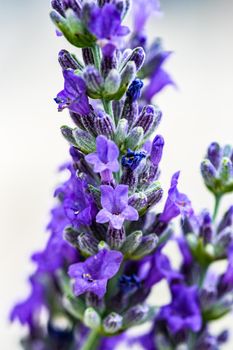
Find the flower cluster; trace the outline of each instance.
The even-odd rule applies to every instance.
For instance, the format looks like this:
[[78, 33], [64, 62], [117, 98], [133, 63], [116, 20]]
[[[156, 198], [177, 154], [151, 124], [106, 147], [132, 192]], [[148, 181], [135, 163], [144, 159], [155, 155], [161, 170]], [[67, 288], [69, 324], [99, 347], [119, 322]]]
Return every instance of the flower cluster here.
[[[52, 0], [51, 18], [56, 25], [58, 36], [64, 36], [74, 47], [82, 49], [82, 61], [66, 50], [60, 50], [58, 58], [64, 79], [64, 87], [55, 98], [59, 112], [68, 109], [72, 126], [62, 125], [61, 133], [69, 144], [70, 161], [59, 169], [69, 173], [69, 178], [55, 190], [57, 203], [51, 214], [52, 218], [48, 226], [50, 233], [45, 249], [32, 255], [36, 268], [30, 279], [31, 293], [25, 301], [16, 305], [11, 313], [11, 321], [17, 319], [29, 328], [28, 334], [22, 342], [24, 349], [37, 350], [106, 350], [124, 344], [140, 343], [147, 350], [180, 349], [188, 344], [187, 349], [216, 349], [227, 340], [227, 332], [214, 336], [210, 334], [209, 322], [230, 312], [232, 304], [233, 280], [233, 239], [232, 234], [233, 208], [229, 209], [217, 226], [214, 222], [222, 195], [232, 190], [232, 149], [228, 146], [222, 149], [216, 143], [210, 146], [206, 160], [202, 163], [202, 171], [207, 187], [216, 195], [216, 205], [213, 218], [207, 210], [199, 215], [195, 214], [189, 198], [178, 190], [179, 171], [173, 175], [162, 212], [155, 207], [163, 197], [163, 190], [159, 181], [160, 167], [165, 142], [163, 137], [155, 132], [162, 118], [161, 110], [151, 102], [153, 97], [166, 86], [174, 83], [162, 66], [171, 53], [163, 50], [157, 38], [149, 48], [144, 30], [149, 16], [160, 11], [159, 1], [152, 0], [133, 0], [132, 7], [134, 18], [132, 31], [122, 23], [130, 8], [130, 0]], [[165, 279], [171, 291], [171, 300], [168, 305], [158, 308], [148, 303], [148, 297], [155, 285]], [[164, 249], [171, 237], [176, 240], [183, 258], [181, 267], [175, 271]], [[127, 330], [150, 320], [153, 324], [149, 333], [140, 338], [127, 338]], [[214, 262], [225, 259], [229, 261], [226, 271], [220, 276], [211, 275], [211, 267]], [[179, 215], [182, 219], [182, 232], [178, 237], [171, 222]]]

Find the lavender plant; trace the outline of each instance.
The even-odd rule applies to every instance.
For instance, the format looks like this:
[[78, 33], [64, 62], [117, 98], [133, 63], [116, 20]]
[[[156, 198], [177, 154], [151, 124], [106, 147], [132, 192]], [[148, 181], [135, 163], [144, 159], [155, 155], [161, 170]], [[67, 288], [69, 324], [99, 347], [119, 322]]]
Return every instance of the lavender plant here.
[[[195, 349], [219, 349], [227, 339], [227, 331], [215, 336], [210, 334], [209, 325], [211, 321], [222, 317], [231, 311], [233, 286], [232, 241], [232, 221], [233, 209], [230, 208], [219, 223], [215, 223], [220, 201], [224, 194], [233, 190], [232, 149], [229, 145], [222, 149], [216, 142], [211, 145], [206, 158], [200, 166], [206, 186], [215, 195], [216, 203], [213, 217], [208, 211], [195, 215], [189, 198], [178, 190], [179, 171], [172, 176], [170, 187], [162, 214], [155, 209], [162, 197], [163, 191], [159, 179], [160, 172], [159, 168], [164, 146], [163, 136], [154, 134], [162, 118], [161, 110], [151, 102], [154, 96], [173, 81], [162, 66], [171, 53], [162, 49], [160, 40], [156, 39], [149, 47], [145, 30], [145, 25], [150, 15], [160, 11], [159, 2], [154, 0], [134, 0], [130, 8], [130, 0], [53, 0], [51, 17], [57, 28], [57, 34], [65, 38], [82, 53], [82, 60], [66, 50], [61, 50], [58, 58], [64, 78], [64, 88], [55, 98], [59, 111], [68, 109], [73, 126], [62, 126], [61, 131], [70, 146], [70, 161], [61, 167], [60, 171], [69, 173], [69, 178], [55, 190], [57, 205], [51, 210], [51, 220], [48, 226], [49, 236], [45, 249], [32, 255], [36, 268], [29, 280], [32, 292], [25, 301], [15, 306], [11, 313], [11, 321], [17, 319], [28, 328], [28, 334], [22, 341], [23, 348], [33, 350], [105, 350], [121, 347], [124, 341], [129, 344], [140, 343], [146, 350]], [[172, 298], [170, 304], [159, 308], [151, 306], [146, 302], [153, 286], [164, 279], [169, 283]], [[184, 258], [179, 270], [175, 270], [163, 250], [170, 238], [176, 240]], [[138, 338], [127, 337], [128, 329], [151, 320], [152, 325], [148, 334]], [[212, 263], [224, 259], [229, 261], [227, 269], [222, 275], [216, 276], [211, 273]], [[122, 24], [131, 7], [133, 14], [133, 30]], [[171, 222], [181, 214], [181, 234], [177, 235]]]

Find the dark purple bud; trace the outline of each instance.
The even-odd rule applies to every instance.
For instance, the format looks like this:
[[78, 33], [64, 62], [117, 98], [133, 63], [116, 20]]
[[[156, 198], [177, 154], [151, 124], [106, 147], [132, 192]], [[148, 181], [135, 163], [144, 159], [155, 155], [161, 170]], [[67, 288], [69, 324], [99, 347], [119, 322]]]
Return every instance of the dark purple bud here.
[[84, 69], [83, 74], [84, 79], [89, 90], [93, 93], [97, 93], [97, 94], [101, 93], [101, 91], [103, 87], [103, 79], [99, 72], [95, 67], [90, 65], [91, 66], [88, 66]]
[[144, 134], [147, 134], [147, 136], [153, 133], [154, 131], [158, 126], [161, 120], [162, 116], [162, 114], [160, 110], [152, 105], [149, 105], [144, 107], [138, 117], [138, 118], [135, 123], [134, 126], [139, 126], [143, 128], [144, 132]]
[[224, 215], [223, 218], [219, 224], [218, 229], [218, 233], [222, 231], [227, 227], [229, 227], [233, 225], [233, 206], [231, 206]]
[[87, 115], [85, 116], [80, 116], [80, 117], [82, 124], [85, 128], [91, 135], [96, 136], [98, 135], [94, 124], [95, 122], [96, 116], [93, 110]]
[[207, 155], [208, 159], [209, 159], [217, 170], [220, 164], [222, 153], [222, 151], [220, 145], [216, 142], [212, 142], [208, 149]]
[[124, 104], [124, 103], [121, 98], [121, 100], [116, 100], [112, 101], [112, 106], [114, 117], [115, 122], [116, 120], [116, 124], [118, 124], [118, 122], [120, 119], [122, 112]]
[[138, 176], [134, 171], [129, 168], [124, 168], [122, 176], [120, 182], [122, 184], [128, 185], [129, 189], [132, 191], [136, 188], [138, 181]]
[[141, 47], [137, 47], [139, 48], [135, 48], [132, 53], [128, 60], [134, 62], [136, 66], [136, 70], [139, 71], [142, 66], [144, 62], [145, 58], [145, 52], [143, 48]]
[[122, 157], [122, 166], [128, 168], [132, 170], [134, 170], [138, 167], [141, 162], [146, 156], [145, 152], [139, 152], [131, 151], [129, 148], [126, 155]]
[[82, 70], [83, 68], [83, 66], [76, 60], [74, 58], [67, 50], [61, 50], [59, 53], [59, 55], [58, 60], [63, 70], [70, 69], [76, 70], [77, 69]]
[[72, 227], [67, 227], [64, 232], [64, 234], [63, 238], [69, 243], [76, 248], [78, 247], [78, 237], [80, 233]]
[[67, 9], [72, 9], [77, 16], [80, 17], [82, 10], [82, 6], [80, 2], [80, 0], [63, 0], [64, 6], [64, 7], [67, 11]]
[[78, 237], [78, 245], [80, 252], [86, 256], [88, 256], [95, 255], [98, 251], [98, 241], [93, 235], [86, 233], [81, 233]]
[[65, 18], [65, 13], [63, 3], [61, 0], [52, 0], [51, 3], [52, 8], [56, 11], [62, 16]]
[[82, 116], [80, 114], [70, 111], [70, 116], [73, 121], [77, 127], [78, 125], [78, 127], [83, 130], [87, 130], [86, 129], [82, 122]]
[[153, 184], [145, 191], [145, 194], [147, 198], [147, 203], [146, 208], [148, 209], [159, 202], [162, 198], [163, 194], [163, 191], [157, 183]]
[[114, 44], [110, 43], [106, 45], [105, 45], [102, 50], [103, 56], [101, 64], [101, 71], [104, 78], [106, 78], [109, 72], [113, 69], [117, 68], [117, 67], [116, 48]]
[[133, 206], [139, 213], [142, 209], [146, 208], [147, 204], [147, 198], [144, 192], [138, 192], [134, 194], [129, 198], [129, 205]]
[[[104, 226], [104, 225], [96, 223], [94, 220], [90, 227], [92, 232], [99, 241], [106, 240], [106, 230]], [[100, 207], [101, 209], [101, 204]], [[95, 197], [94, 199], [96, 199]], [[92, 194], [93, 196], [93, 193]]]
[[84, 159], [84, 155], [76, 148], [73, 146], [71, 146], [69, 152], [74, 162], [78, 162], [82, 159]]
[[114, 133], [114, 127], [113, 122], [110, 116], [105, 113], [104, 111], [100, 110], [99, 110], [94, 120], [94, 127], [98, 135], [103, 135], [107, 137], [108, 138], [112, 138]]
[[107, 238], [106, 240], [111, 249], [114, 249], [119, 250], [125, 241], [126, 237], [124, 226], [123, 225], [121, 229], [117, 229], [113, 228], [111, 224], [109, 224], [107, 234]]
[[83, 60], [86, 66], [87, 65], [94, 65], [94, 58], [91, 48], [83, 48], [82, 50], [82, 54]]
[[87, 292], [85, 296], [86, 306], [88, 307], [92, 307], [96, 309], [100, 310], [102, 309], [103, 311], [104, 305], [104, 301], [103, 299], [99, 299], [99, 297], [93, 293], [89, 292]]
[[201, 171], [203, 178], [205, 182], [208, 187], [212, 187], [214, 185], [215, 179], [217, 175], [216, 170], [212, 163], [211, 163], [209, 159], [205, 159], [201, 164]]
[[201, 227], [200, 226], [200, 231], [199, 236], [203, 238], [204, 244], [210, 243], [212, 239], [213, 235], [212, 219], [210, 213], [208, 212], [204, 212], [203, 215], [203, 221]]
[[129, 127], [131, 127], [133, 123], [136, 119], [138, 115], [138, 105], [136, 101], [132, 101], [131, 98], [127, 97], [126, 97], [123, 109], [121, 118], [127, 119]]
[[163, 150], [165, 142], [164, 143], [164, 138], [160, 135], [156, 135], [152, 143], [151, 153], [150, 155], [150, 159], [154, 166], [158, 166], [162, 158]]
[[143, 86], [143, 82], [139, 79], [138, 78], [134, 80], [129, 87], [126, 94], [129, 99], [133, 102], [140, 98], [141, 94], [141, 90]]

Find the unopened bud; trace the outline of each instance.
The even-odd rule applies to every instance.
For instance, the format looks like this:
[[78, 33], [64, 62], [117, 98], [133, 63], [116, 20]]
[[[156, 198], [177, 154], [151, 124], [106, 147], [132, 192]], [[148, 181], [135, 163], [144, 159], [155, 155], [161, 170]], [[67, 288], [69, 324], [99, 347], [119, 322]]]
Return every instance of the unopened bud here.
[[120, 90], [124, 93], [127, 89], [129, 85], [135, 77], [136, 73], [136, 66], [134, 62], [128, 62], [124, 69], [122, 70], [121, 75], [121, 83]]
[[91, 49], [92, 48], [83, 48], [82, 50], [82, 54], [83, 60], [86, 66], [92, 65], [93, 66], [95, 62], [94, 63], [94, 58], [93, 53]]
[[146, 236], [143, 236], [141, 242], [139, 246], [134, 252], [132, 258], [137, 260], [145, 256], [150, 254], [157, 246], [159, 240], [157, 235], [152, 233]]
[[207, 157], [217, 170], [220, 164], [222, 153], [221, 147], [220, 146], [217, 142], [213, 142], [209, 147], [207, 153]]
[[143, 209], [146, 208], [147, 204], [147, 198], [144, 192], [136, 192], [138, 193], [134, 193], [129, 199], [128, 204], [132, 206], [139, 212]]
[[136, 127], [131, 130], [126, 139], [125, 145], [126, 143], [126, 148], [133, 150], [139, 147], [143, 140], [144, 132], [142, 127]]
[[75, 124], [77, 126], [81, 129], [83, 130], [87, 130], [86, 129], [82, 122], [82, 116], [77, 113], [70, 111], [70, 116], [72, 120]]
[[127, 97], [126, 96], [125, 102], [123, 108], [122, 114], [122, 118], [126, 119], [128, 122], [130, 128], [136, 119], [138, 115], [138, 105], [137, 101], [133, 101], [131, 98]]
[[125, 241], [121, 248], [121, 252], [126, 256], [128, 257], [137, 249], [141, 242], [143, 236], [142, 231], [136, 231], [127, 236]]
[[158, 108], [151, 105], [149, 105], [144, 107], [137, 119], [134, 126], [140, 126], [143, 128], [144, 132], [144, 134], [148, 136], [152, 134], [158, 126], [160, 122], [162, 117], [162, 113], [161, 112]]
[[230, 159], [226, 157], [224, 157], [221, 162], [220, 167], [220, 178], [223, 183], [224, 184], [228, 184], [230, 181], [233, 175], [233, 167], [232, 163]]
[[118, 73], [117, 69], [111, 69], [107, 76], [105, 80], [104, 86], [105, 94], [108, 95], [106, 96], [115, 94], [119, 90], [121, 82], [121, 78], [119, 72]]
[[207, 159], [205, 159], [201, 164], [201, 172], [204, 180], [208, 188], [209, 187], [213, 187], [215, 182], [216, 177], [217, 175], [216, 170], [212, 163]]
[[123, 144], [126, 138], [128, 131], [129, 126], [128, 125], [128, 121], [125, 119], [120, 119], [118, 123], [115, 135], [115, 138], [116, 144], [120, 145]]
[[73, 129], [67, 126], [62, 126], [61, 128], [61, 132], [65, 139], [72, 145], [77, 146], [76, 140], [75, 139], [73, 135]]
[[77, 248], [78, 246], [78, 237], [80, 233], [72, 227], [66, 227], [64, 233], [63, 238], [69, 243], [73, 246]]
[[78, 237], [78, 245], [79, 249], [83, 255], [87, 256], [91, 256], [96, 254], [98, 251], [98, 240], [92, 235], [88, 233], [81, 233]]
[[141, 94], [141, 90], [143, 86], [143, 82], [139, 79], [137, 78], [132, 82], [127, 91], [127, 97], [133, 102], [140, 98]]
[[118, 332], [122, 327], [123, 321], [123, 317], [120, 315], [114, 312], [111, 312], [103, 321], [103, 327], [105, 332], [109, 334], [113, 334]]
[[59, 53], [59, 55], [58, 60], [63, 70], [70, 69], [77, 70], [82, 70], [83, 68], [83, 66], [73, 56], [66, 50], [61, 50]]
[[98, 135], [103, 135], [107, 137], [108, 138], [112, 138], [114, 133], [114, 127], [113, 122], [110, 116], [103, 111], [101, 110], [99, 110], [94, 120], [94, 126], [96, 131]]
[[63, 4], [61, 0], [52, 0], [51, 3], [52, 8], [56, 11], [62, 16], [65, 18], [65, 13]]
[[84, 324], [88, 327], [92, 329], [95, 329], [99, 327], [101, 323], [101, 319], [99, 314], [98, 314], [94, 308], [90, 307], [86, 309], [84, 313]]
[[139, 48], [135, 48], [132, 53], [128, 59], [128, 61], [136, 63], [135, 64], [137, 72], [142, 66], [145, 60], [145, 52], [143, 48], [141, 47], [137, 47]]
[[74, 129], [76, 130], [73, 130], [73, 137], [75, 141], [75, 145], [85, 154], [92, 153], [95, 151], [96, 145], [95, 139], [87, 132], [78, 129]]
[[109, 223], [107, 234], [107, 238], [106, 240], [111, 249], [114, 249], [119, 250], [125, 241], [126, 237], [126, 235], [124, 227], [120, 228], [122, 229], [117, 229], [113, 228]]
[[117, 66], [116, 52], [116, 48], [114, 44], [110, 43], [106, 44], [108, 45], [105, 45], [103, 49], [102, 48], [103, 56], [101, 63], [101, 72], [104, 78], [106, 78], [108, 74], [111, 70], [116, 68]]
[[148, 315], [149, 311], [149, 307], [148, 306], [144, 304], [145, 305], [137, 305], [129, 309], [124, 316], [123, 320], [123, 324], [128, 328], [143, 323], [146, 319]]
[[93, 66], [89, 65], [90, 66], [87, 66], [83, 72], [83, 76], [85, 80], [87, 87], [90, 92], [91, 97], [96, 98], [94, 97], [99, 97], [96, 95], [100, 94], [103, 88], [103, 84], [104, 84], [102, 76], [101, 76], [99, 71]]
[[152, 143], [151, 153], [150, 155], [150, 159], [154, 166], [158, 166], [161, 160], [163, 152], [164, 144], [164, 139], [161, 135], [157, 135], [154, 139]]

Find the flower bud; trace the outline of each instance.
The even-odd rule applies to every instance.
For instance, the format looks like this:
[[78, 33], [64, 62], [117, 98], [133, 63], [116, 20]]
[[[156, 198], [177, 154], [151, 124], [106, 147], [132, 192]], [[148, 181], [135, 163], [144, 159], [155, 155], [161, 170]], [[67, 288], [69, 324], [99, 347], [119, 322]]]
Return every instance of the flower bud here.
[[210, 215], [207, 211], [203, 213], [203, 222], [200, 228], [200, 237], [202, 237], [204, 242], [204, 244], [210, 243], [211, 242], [213, 237], [213, 233], [212, 220]]
[[122, 114], [122, 118], [126, 119], [128, 122], [130, 128], [137, 117], [138, 115], [138, 104], [137, 102], [132, 100], [130, 97], [126, 97], [125, 102], [123, 108]]
[[83, 72], [83, 76], [86, 83], [88, 89], [90, 93], [90, 97], [94, 98], [98, 98], [103, 88], [103, 84], [104, 84], [102, 76], [101, 76], [99, 71], [93, 66], [90, 65], [86, 67]]
[[103, 327], [105, 332], [109, 334], [113, 334], [118, 332], [122, 327], [123, 321], [123, 317], [118, 314], [114, 312], [111, 312], [103, 321]]
[[86, 309], [84, 313], [84, 324], [88, 327], [92, 329], [95, 329], [99, 327], [101, 323], [101, 319], [99, 314], [98, 314], [94, 308], [90, 307]]
[[122, 99], [120, 100], [113, 100], [112, 102], [112, 106], [114, 117], [114, 119], [116, 123], [116, 125], [118, 124], [121, 118], [123, 108], [123, 104], [124, 104]]
[[72, 145], [77, 146], [76, 140], [75, 139], [73, 135], [73, 129], [67, 126], [62, 126], [61, 128], [61, 132], [65, 139]]
[[92, 153], [95, 151], [96, 145], [95, 139], [87, 132], [81, 130], [77, 128], [75, 129], [74, 129], [72, 134], [75, 141], [75, 145], [85, 154]]
[[105, 94], [108, 95], [106, 96], [115, 94], [119, 90], [121, 82], [121, 78], [119, 72], [118, 73], [117, 69], [111, 69], [107, 76], [105, 80], [104, 86]]
[[121, 82], [120, 89], [121, 93], [119, 96], [119, 98], [124, 94], [132, 80], [135, 78], [136, 72], [136, 66], [134, 62], [128, 62], [124, 69], [122, 70], [121, 75]]
[[155, 130], [161, 121], [162, 115], [161, 111], [157, 108], [151, 105], [149, 105], [144, 107], [134, 125], [135, 126], [140, 126], [143, 128], [144, 132], [145, 135], [148, 136], [152, 134]]
[[139, 147], [143, 140], [144, 132], [142, 127], [136, 127], [132, 129], [128, 135], [125, 142], [126, 147], [128, 150], [128, 148], [133, 150]]
[[89, 292], [87, 292], [85, 296], [86, 306], [97, 309], [99, 311], [103, 311], [104, 307], [104, 301], [103, 299], [99, 299], [98, 296], [93, 293]]
[[106, 240], [111, 249], [114, 249], [119, 250], [125, 241], [126, 237], [126, 234], [123, 225], [121, 229], [117, 229], [113, 228], [109, 223], [107, 234], [107, 238]]
[[147, 198], [147, 203], [146, 208], [148, 209], [159, 202], [162, 198], [163, 194], [163, 190], [162, 190], [159, 182], [154, 182], [153, 184], [148, 187], [148, 189], [146, 189], [145, 194]]
[[123, 144], [126, 138], [128, 131], [129, 126], [128, 125], [128, 121], [125, 119], [120, 119], [118, 123], [115, 135], [115, 141], [117, 145], [119, 145]]
[[129, 188], [131, 192], [132, 191], [137, 187], [138, 179], [138, 175], [132, 169], [128, 168], [124, 168], [122, 176], [120, 182], [122, 184], [128, 185]]
[[142, 305], [138, 305], [134, 306], [128, 310], [124, 316], [123, 321], [123, 325], [128, 328], [129, 328], [133, 326], [138, 325], [144, 322], [148, 316], [149, 311], [149, 307], [147, 305], [143, 304]]
[[139, 212], [143, 209], [146, 208], [147, 204], [147, 198], [144, 192], [136, 192], [138, 193], [134, 193], [129, 199], [128, 204], [132, 206]]
[[219, 258], [223, 258], [227, 256], [227, 252], [229, 247], [233, 241], [233, 233], [231, 229], [232, 228], [226, 228], [217, 235], [215, 242], [215, 246], [216, 256]]
[[130, 0], [116, 0], [115, 3], [116, 7], [121, 14], [121, 19], [123, 20], [127, 14], [128, 11], [130, 7]]
[[83, 130], [87, 130], [86, 129], [82, 122], [82, 116], [77, 113], [70, 111], [70, 116], [72, 120], [75, 124], [78, 127]]
[[145, 152], [138, 152], [132, 151], [129, 149], [128, 148], [127, 154], [122, 157], [122, 166], [126, 168], [131, 169], [133, 172], [139, 166], [141, 162], [146, 156]]
[[221, 221], [218, 226], [217, 232], [219, 233], [224, 230], [224, 229], [233, 225], [233, 206], [230, 206], [230, 207], [224, 215]]
[[108, 138], [112, 138], [114, 133], [114, 127], [113, 122], [110, 116], [103, 111], [101, 110], [99, 110], [94, 121], [94, 127], [98, 135], [103, 135], [107, 137]]
[[96, 187], [92, 186], [94, 185], [89, 184], [88, 187], [89, 190], [98, 208], [99, 208], [103, 207], [101, 205], [101, 194], [100, 190]]
[[121, 248], [121, 252], [126, 256], [124, 257], [130, 257], [131, 254], [137, 249], [141, 242], [143, 235], [142, 231], [136, 231], [127, 236], [125, 241]]
[[59, 60], [60, 66], [61, 66], [63, 70], [70, 69], [77, 70], [82, 70], [83, 68], [83, 66], [66, 50], [61, 50], [59, 53], [58, 62]]
[[157, 246], [159, 240], [157, 235], [153, 233], [146, 236], [143, 236], [141, 242], [139, 246], [134, 252], [132, 255], [132, 258], [136, 260], [137, 260], [144, 257], [145, 256], [150, 254]]
[[93, 53], [91, 49], [91, 48], [86, 47], [88, 48], [83, 48], [82, 50], [82, 54], [83, 60], [86, 66], [92, 65], [93, 66], [95, 64], [94, 59]]
[[232, 163], [230, 159], [226, 157], [223, 157], [220, 166], [220, 174], [219, 172], [220, 178], [223, 184], [225, 184], [225, 185], [229, 183], [233, 175], [233, 167]]
[[217, 142], [213, 142], [209, 147], [207, 153], [207, 157], [217, 170], [220, 164], [222, 153], [221, 147], [220, 146]]
[[82, 124], [86, 131], [90, 133], [91, 135], [95, 137], [97, 136], [97, 132], [95, 127], [94, 122], [96, 118], [96, 117], [95, 113], [91, 110], [89, 114], [87, 115], [80, 115], [80, 120]]
[[212, 163], [207, 159], [205, 159], [201, 164], [201, 172], [206, 185], [211, 188], [214, 186], [216, 176], [217, 176], [216, 170]]
[[81, 233], [78, 237], [78, 245], [79, 249], [83, 255], [87, 256], [91, 256], [96, 254], [98, 251], [98, 240], [92, 235], [88, 233]]
[[72, 226], [65, 228], [64, 232], [63, 237], [66, 241], [76, 248], [78, 248], [78, 237], [80, 233], [72, 227], [70, 227]]
[[141, 94], [141, 90], [143, 86], [143, 82], [139, 79], [137, 78], [132, 82], [127, 91], [127, 97], [133, 102], [140, 98]]
[[61, 0], [52, 0], [51, 3], [52, 8], [56, 11], [62, 16], [65, 18], [65, 10], [63, 4]]
[[164, 139], [161, 135], [157, 135], [154, 139], [152, 143], [151, 153], [150, 155], [150, 159], [154, 166], [158, 166], [161, 160], [163, 152], [164, 144]]
[[142, 67], [145, 60], [145, 52], [143, 48], [142, 47], [138, 47], [133, 50], [131, 54], [128, 58], [128, 62], [134, 62], [136, 67], [136, 71], [140, 70], [141, 66]]
[[106, 44], [102, 50], [103, 56], [101, 63], [101, 72], [104, 78], [106, 78], [108, 74], [112, 69], [116, 69], [117, 68], [116, 49], [115, 45], [111, 43]]

